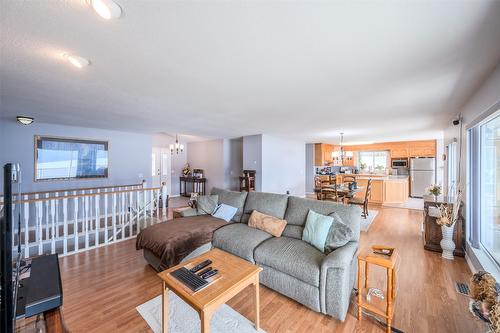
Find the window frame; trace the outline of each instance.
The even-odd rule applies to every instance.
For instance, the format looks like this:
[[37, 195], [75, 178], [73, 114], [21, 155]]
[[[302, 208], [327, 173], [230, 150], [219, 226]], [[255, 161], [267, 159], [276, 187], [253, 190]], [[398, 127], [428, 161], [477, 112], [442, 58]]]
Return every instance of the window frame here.
[[[361, 169], [361, 165], [360, 167], [361, 161], [361, 154], [367, 154], [372, 153], [370, 154], [379, 153], [384, 153], [386, 156], [386, 160], [385, 165], [386, 163], [384, 170], [390, 168], [390, 151], [386, 150], [367, 150], [365, 151], [360, 151], [358, 152], [357, 165], [358, 168]], [[372, 155], [373, 163], [374, 166], [372, 172], [375, 172], [375, 157], [376, 156]]]
[[487, 115], [480, 116], [479, 119], [470, 124], [466, 129], [467, 138], [466, 161], [466, 217], [467, 221], [466, 226], [467, 239], [475, 256], [484, 269], [490, 271], [495, 277], [500, 278], [500, 262], [496, 260], [482, 243], [481, 238], [482, 233], [481, 208], [481, 195], [482, 191], [481, 186], [481, 126], [500, 116], [500, 101], [490, 109]]

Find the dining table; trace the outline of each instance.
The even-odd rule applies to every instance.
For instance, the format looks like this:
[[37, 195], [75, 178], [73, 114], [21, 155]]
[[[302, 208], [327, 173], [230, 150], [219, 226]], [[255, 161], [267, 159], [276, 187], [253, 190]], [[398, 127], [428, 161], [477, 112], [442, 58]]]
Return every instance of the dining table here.
[[323, 188], [328, 188], [336, 190], [339, 194], [343, 194], [344, 198], [344, 199], [348, 199], [354, 197], [356, 193], [360, 193], [364, 190], [364, 186], [358, 186], [354, 188], [350, 189], [349, 188], [348, 184], [331, 184], [327, 185], [323, 185]]

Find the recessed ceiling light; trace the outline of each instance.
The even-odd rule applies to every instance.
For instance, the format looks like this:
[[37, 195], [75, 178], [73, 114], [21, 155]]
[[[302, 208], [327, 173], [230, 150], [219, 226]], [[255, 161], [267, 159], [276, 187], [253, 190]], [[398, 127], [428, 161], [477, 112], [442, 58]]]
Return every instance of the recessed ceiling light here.
[[90, 3], [92, 7], [96, 12], [98, 15], [107, 20], [112, 19], [116, 19], [120, 17], [122, 12], [121, 7], [116, 3], [112, 0], [90, 0]]
[[25, 116], [17, 116], [16, 119], [20, 124], [26, 125], [30, 125], [34, 120], [34, 118]]
[[66, 54], [64, 54], [64, 57], [73, 65], [78, 68], [82, 68], [89, 65], [90, 63], [90, 61], [82, 57], [74, 55]]

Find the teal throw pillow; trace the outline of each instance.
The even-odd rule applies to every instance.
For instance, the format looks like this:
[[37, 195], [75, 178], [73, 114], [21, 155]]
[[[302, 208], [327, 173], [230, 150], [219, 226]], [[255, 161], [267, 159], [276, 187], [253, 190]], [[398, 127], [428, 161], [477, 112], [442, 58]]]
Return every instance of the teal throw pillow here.
[[331, 226], [335, 218], [319, 214], [311, 210], [309, 210], [307, 217], [305, 226], [302, 237], [302, 240], [312, 245], [322, 252], [324, 252], [325, 243]]

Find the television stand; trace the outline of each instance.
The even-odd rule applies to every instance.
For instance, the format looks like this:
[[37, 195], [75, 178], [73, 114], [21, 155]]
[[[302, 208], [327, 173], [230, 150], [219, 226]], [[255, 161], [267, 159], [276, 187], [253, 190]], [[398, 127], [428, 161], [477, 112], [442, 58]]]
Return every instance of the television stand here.
[[52, 255], [43, 255], [32, 259], [28, 277], [20, 280], [17, 302], [16, 313], [16, 320], [18, 321], [23, 318], [28, 318], [42, 314], [44, 315], [47, 332], [68, 332], [64, 325], [60, 308], [63, 302], [63, 295], [58, 258], [58, 254]]

